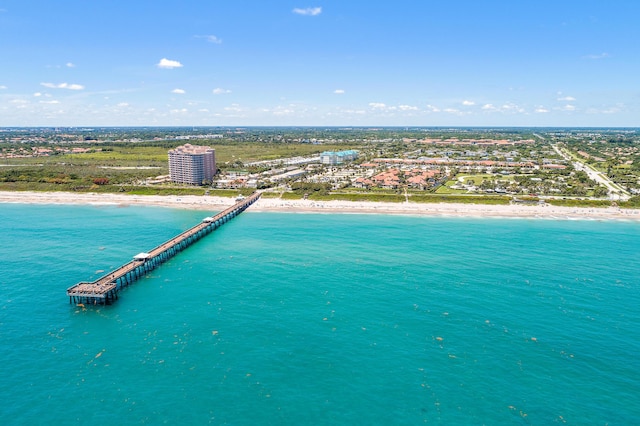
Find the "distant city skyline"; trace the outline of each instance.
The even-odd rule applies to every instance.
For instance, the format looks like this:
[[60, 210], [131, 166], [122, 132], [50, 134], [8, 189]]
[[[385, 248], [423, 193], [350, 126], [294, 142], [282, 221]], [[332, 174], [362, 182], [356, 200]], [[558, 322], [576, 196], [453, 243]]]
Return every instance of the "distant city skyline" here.
[[481, 126], [640, 127], [640, 27], [636, 24], [640, 3], [630, 1], [540, 1], [534, 2], [397, 0], [393, 2], [337, 1], [258, 1], [214, 2], [187, 0], [181, 2], [46, 0], [0, 0], [0, 55], [3, 65], [0, 75], [0, 126]]

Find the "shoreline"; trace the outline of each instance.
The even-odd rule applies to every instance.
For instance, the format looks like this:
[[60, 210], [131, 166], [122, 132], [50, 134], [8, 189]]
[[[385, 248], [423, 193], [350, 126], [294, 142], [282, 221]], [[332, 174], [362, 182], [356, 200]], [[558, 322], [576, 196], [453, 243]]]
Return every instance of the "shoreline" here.
[[[248, 211], [265, 212], [355, 214], [420, 215], [442, 217], [571, 219], [604, 220], [640, 220], [640, 209], [622, 209], [614, 207], [599, 208], [565, 207], [546, 205], [503, 205], [444, 203], [394, 203], [359, 201], [341, 201], [285, 200], [273, 198], [262, 198], [250, 207]], [[98, 205], [112, 205], [125, 207], [130, 205], [149, 206], [195, 210], [221, 210], [233, 204], [236, 200], [230, 197], [208, 196], [175, 196], [84, 193], [54, 192], [22, 192], [0, 191], [0, 203], [31, 204]]]

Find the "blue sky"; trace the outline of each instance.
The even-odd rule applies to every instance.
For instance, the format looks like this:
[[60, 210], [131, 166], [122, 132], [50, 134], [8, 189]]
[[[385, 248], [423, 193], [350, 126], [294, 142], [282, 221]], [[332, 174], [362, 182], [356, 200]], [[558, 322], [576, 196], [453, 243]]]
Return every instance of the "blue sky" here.
[[369, 126], [640, 126], [640, 2], [629, 0], [503, 0], [405, 0], [383, 1], [337, 0], [304, 1], [220, 0], [0, 0], [0, 126], [252, 126]]

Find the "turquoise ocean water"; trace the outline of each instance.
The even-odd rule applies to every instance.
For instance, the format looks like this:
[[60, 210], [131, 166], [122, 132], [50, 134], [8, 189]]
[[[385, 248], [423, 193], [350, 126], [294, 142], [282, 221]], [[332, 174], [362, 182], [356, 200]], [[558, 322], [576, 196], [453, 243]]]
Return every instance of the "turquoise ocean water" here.
[[251, 209], [175, 257], [122, 293], [114, 305], [83, 310], [70, 304], [64, 290], [80, 280], [93, 279], [198, 222], [207, 212], [138, 207], [92, 206], [37, 206], [2, 204], [0, 210], [0, 414], [3, 424], [304, 424], [637, 424], [640, 414], [640, 222], [503, 219], [472, 219], [369, 215], [254, 213]]

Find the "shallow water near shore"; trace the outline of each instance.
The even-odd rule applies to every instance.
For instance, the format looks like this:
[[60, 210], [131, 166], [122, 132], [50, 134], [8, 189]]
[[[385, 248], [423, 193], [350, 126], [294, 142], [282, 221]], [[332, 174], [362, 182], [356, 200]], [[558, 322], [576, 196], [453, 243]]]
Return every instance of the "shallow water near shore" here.
[[633, 424], [640, 415], [640, 357], [640, 267], [640, 222], [574, 220], [478, 219], [369, 215], [254, 213], [250, 209], [126, 289], [114, 305], [84, 309], [70, 305], [64, 290], [78, 281], [95, 278], [190, 227], [206, 216], [205, 212], [148, 207], [83, 206], [0, 204], [0, 337], [1, 417], [10, 424], [59, 423], [188, 424], [507, 424]]

